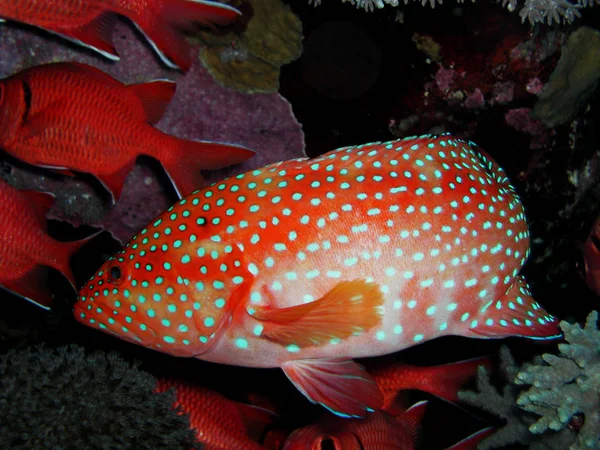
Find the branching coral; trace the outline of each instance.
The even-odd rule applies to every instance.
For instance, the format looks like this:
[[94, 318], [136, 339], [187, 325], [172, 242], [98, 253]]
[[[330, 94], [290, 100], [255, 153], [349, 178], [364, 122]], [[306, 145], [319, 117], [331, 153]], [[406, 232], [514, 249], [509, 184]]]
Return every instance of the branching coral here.
[[[551, 26], [554, 23], [572, 23], [575, 19], [580, 17], [580, 9], [597, 5], [600, 5], [600, 0], [577, 0], [574, 4], [567, 0], [525, 0], [519, 14], [521, 18], [522, 22], [529, 21], [531, 25], [538, 23], [546, 23]], [[395, 7], [399, 5], [399, 0], [342, 0], [342, 2], [349, 2], [358, 8], [367, 11], [373, 11], [375, 8], [382, 9], [386, 4]], [[518, 0], [496, 0], [510, 11], [515, 11], [519, 6]], [[438, 4], [442, 4], [444, 0], [413, 0], [416, 2], [420, 2], [423, 7], [428, 4], [433, 8]], [[322, 0], [309, 0], [309, 4], [319, 5]], [[408, 4], [410, 0], [404, 0], [404, 4]], [[459, 3], [464, 3], [464, 0], [458, 0]]]
[[577, 434], [576, 443], [570, 446], [570, 450], [595, 449], [600, 448], [600, 332], [597, 327], [598, 314], [594, 310], [588, 317], [584, 329], [577, 324], [572, 325], [565, 321], [561, 322], [561, 327], [564, 332], [567, 343], [559, 344], [559, 355], [545, 354], [541, 357], [543, 361], [537, 364], [526, 364], [516, 377], [515, 385], [532, 385], [528, 390], [520, 394], [517, 400], [518, 405], [525, 410], [541, 417], [528, 428], [531, 432], [538, 435], [551, 430], [565, 430], [571, 423], [580, 421], [578, 414], [582, 414], [583, 424]]
[[497, 448], [514, 443], [526, 444], [530, 450], [555, 449], [585, 450], [600, 448], [600, 332], [596, 326], [598, 315], [594, 310], [588, 317], [585, 327], [562, 321], [560, 326], [564, 333], [566, 342], [558, 345], [559, 355], [545, 354], [518, 368], [506, 346], [501, 351], [501, 368], [506, 384], [500, 394], [483, 367], [478, 369], [477, 391], [459, 391], [459, 398], [464, 402], [480, 408], [504, 420], [506, 424], [479, 445], [480, 450]]
[[156, 380], [149, 374], [141, 371], [115, 354], [94, 353], [86, 355], [84, 349], [76, 346], [64, 347], [55, 350], [44, 346], [37, 346], [22, 350], [12, 350], [0, 356], [0, 422], [2, 430], [0, 434], [0, 448], [8, 450], [25, 449], [152, 449], [162, 448], [187, 450], [191, 448], [201, 448], [195, 439], [195, 433], [190, 429], [188, 415], [182, 415], [173, 407], [176, 395], [172, 392], [155, 393]]

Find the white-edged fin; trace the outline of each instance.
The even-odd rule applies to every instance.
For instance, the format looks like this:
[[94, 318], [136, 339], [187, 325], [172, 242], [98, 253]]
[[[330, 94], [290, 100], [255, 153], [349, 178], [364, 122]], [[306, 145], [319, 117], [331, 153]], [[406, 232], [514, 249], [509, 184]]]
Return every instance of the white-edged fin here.
[[56, 35], [69, 41], [75, 43], [84, 47], [92, 50], [113, 61], [120, 61], [120, 57], [116, 54], [112, 54], [103, 50], [90, 45], [84, 42], [69, 36], [43, 28], [46, 31], [52, 34]]
[[224, 9], [232, 11], [238, 14], [238, 15], [242, 15], [241, 11], [240, 11], [236, 8], [230, 5], [215, 1], [201, 0], [186, 0], [191, 3], [195, 3], [218, 7]]
[[158, 55], [163, 63], [168, 67], [172, 69], [180, 69], [180, 67], [173, 62], [168, 58], [166, 56], [158, 47], [154, 42], [144, 31], [141, 27], [134, 22], [134, 24], [136, 27], [145, 38], [153, 49]]
[[1, 18], [0, 19], [0, 23], [2, 23], [6, 22], [6, 20]]

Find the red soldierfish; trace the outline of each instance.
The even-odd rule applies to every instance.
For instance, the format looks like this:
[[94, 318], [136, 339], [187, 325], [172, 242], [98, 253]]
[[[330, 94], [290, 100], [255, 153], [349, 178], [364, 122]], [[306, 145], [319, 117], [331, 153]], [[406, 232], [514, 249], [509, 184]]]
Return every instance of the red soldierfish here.
[[459, 402], [458, 391], [470, 380], [476, 376], [478, 366], [483, 366], [488, 369], [492, 368], [489, 357], [479, 357], [472, 359], [435, 366], [418, 366], [401, 363], [380, 365], [368, 365], [368, 371], [382, 392], [384, 398], [382, 409], [389, 409], [394, 402], [399, 392], [406, 390], [418, 390], [430, 393], [453, 403]]
[[252, 151], [240, 146], [180, 139], [163, 133], [151, 125], [161, 118], [175, 90], [175, 82], [157, 81], [127, 86], [94, 67], [76, 63], [55, 63], [32, 67], [0, 81], [0, 146], [9, 154], [30, 164], [60, 170], [71, 174], [69, 170], [91, 173], [107, 187], [115, 200], [119, 198], [126, 175], [133, 169], [137, 157], [142, 154], [156, 158], [161, 162], [179, 194], [185, 196], [202, 185], [200, 170], [221, 168], [244, 161], [253, 155]]
[[46, 214], [54, 202], [54, 197], [50, 194], [34, 191], [19, 191], [0, 178], [0, 250], [0, 285], [9, 290], [48, 310], [52, 302], [52, 295], [46, 284], [46, 268], [50, 267], [61, 272], [75, 289], [75, 281], [69, 265], [70, 257], [91, 238], [70, 242], [58, 242], [46, 234]]
[[[288, 438], [282, 450], [321, 450], [325, 448], [336, 450], [415, 450], [418, 433], [424, 412], [428, 402], [422, 400], [398, 415], [378, 410], [363, 419], [346, 419], [328, 414], [317, 423], [295, 430]], [[495, 428], [489, 427], [472, 435], [446, 450], [475, 450], [480, 442], [492, 432]]]
[[191, 66], [190, 47], [183, 32], [193, 30], [195, 25], [227, 25], [236, 19], [242, 13], [229, 5], [214, 1], [199, 0], [60, 0], [49, 2], [45, 0], [1, 0], [0, 5], [0, 21], [6, 20], [17, 21], [45, 29], [98, 52], [114, 61], [119, 59], [112, 41], [113, 25], [118, 14], [131, 20], [146, 37], [165, 64], [173, 68], [180, 68], [186, 72]]
[[353, 358], [386, 355], [446, 334], [488, 339], [512, 336], [547, 339], [561, 336], [556, 320], [531, 298], [526, 281], [519, 273], [529, 253], [529, 236], [523, 206], [501, 167], [472, 144], [448, 135], [426, 136], [340, 148], [313, 159], [302, 158], [274, 164], [215, 183], [176, 203], [137, 235], [83, 287], [74, 312], [77, 320], [129, 341], [173, 355], [193, 357], [217, 363], [253, 367], [280, 367], [305, 396], [338, 414], [359, 417], [383, 404], [382, 394], [376, 383]]
[[196, 429], [197, 438], [206, 450], [260, 450], [265, 448], [251, 438], [258, 439], [267, 425], [275, 420], [277, 416], [269, 411], [253, 406], [233, 401], [210, 389], [184, 382], [167, 379], [159, 379], [157, 383], [157, 391], [162, 392], [174, 387], [176, 398], [174, 406], [182, 408], [183, 412], [188, 414], [190, 419], [190, 428]]
[[324, 448], [329, 448], [333, 450], [384, 450], [388, 449], [403, 450], [414, 450], [420, 426], [427, 402], [422, 401], [415, 404], [397, 417], [384, 411], [376, 411], [362, 419], [348, 419], [328, 414], [316, 423], [294, 431], [288, 438], [282, 450], [320, 450]]

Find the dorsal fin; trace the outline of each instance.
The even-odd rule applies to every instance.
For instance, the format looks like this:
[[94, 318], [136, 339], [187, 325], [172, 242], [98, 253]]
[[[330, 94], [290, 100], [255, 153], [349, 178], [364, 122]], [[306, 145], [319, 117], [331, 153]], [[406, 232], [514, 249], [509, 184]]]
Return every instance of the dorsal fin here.
[[149, 82], [129, 85], [127, 88], [132, 90], [139, 99], [145, 111], [149, 123], [156, 123], [161, 119], [173, 96], [176, 90], [176, 83], [168, 80], [156, 80]]

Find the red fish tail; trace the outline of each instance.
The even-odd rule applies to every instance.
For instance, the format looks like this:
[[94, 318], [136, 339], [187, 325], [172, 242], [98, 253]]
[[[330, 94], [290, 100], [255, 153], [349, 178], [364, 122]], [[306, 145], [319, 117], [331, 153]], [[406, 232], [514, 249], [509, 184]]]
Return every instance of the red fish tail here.
[[147, 38], [167, 66], [187, 71], [191, 66], [190, 46], [186, 40], [183, 32], [193, 30], [196, 25], [226, 25], [234, 21], [241, 13], [236, 9], [228, 5], [214, 1], [202, 0], [155, 0], [152, 4], [149, 11], [145, 11], [145, 17], [130, 17]]
[[74, 289], [77, 290], [75, 278], [71, 269], [70, 261], [73, 255], [77, 252], [92, 239], [97, 236], [100, 232], [92, 234], [92, 235], [80, 240], [68, 242], [63, 242], [55, 241], [55, 247], [52, 256], [52, 261], [47, 265], [61, 272], [69, 282]]
[[240, 145], [203, 141], [186, 140], [175, 138], [169, 136], [169, 140], [175, 145], [168, 145], [161, 148], [161, 154], [155, 156], [162, 163], [165, 170], [180, 197], [184, 197], [205, 186], [201, 171], [219, 169], [243, 162], [254, 155], [253, 151]]
[[426, 367], [403, 364], [396, 364], [372, 370], [371, 374], [384, 393], [384, 409], [391, 405], [399, 391], [403, 390], [414, 389], [429, 393], [438, 397], [454, 403], [458, 402], [457, 392], [471, 379], [476, 375], [477, 368], [481, 365], [491, 368], [491, 360], [487, 357], [479, 357], [472, 359], [441, 365]]

